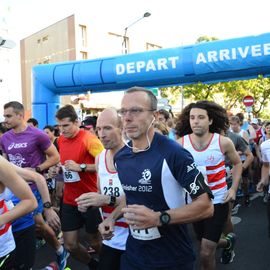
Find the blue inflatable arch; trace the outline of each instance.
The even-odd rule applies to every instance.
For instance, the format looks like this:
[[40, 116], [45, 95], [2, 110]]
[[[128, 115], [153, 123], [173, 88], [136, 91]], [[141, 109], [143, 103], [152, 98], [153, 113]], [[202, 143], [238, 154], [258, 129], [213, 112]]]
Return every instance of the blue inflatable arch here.
[[33, 76], [34, 88], [32, 108], [33, 116], [40, 122], [40, 126], [55, 123], [55, 114], [59, 107], [60, 103], [60, 95], [69, 95], [81, 93], [85, 93], [90, 90], [93, 92], [106, 92], [126, 89], [135, 85], [147, 87], [162, 87], [174, 85], [181, 85], [199, 82], [213, 82], [252, 78], [257, 77], [259, 73], [265, 76], [270, 76], [270, 33], [266, 33], [258, 36], [252, 36], [241, 38], [202, 43], [194, 45], [146, 52], [91, 60], [74, 61], [44, 65], [40, 65], [33, 67]]

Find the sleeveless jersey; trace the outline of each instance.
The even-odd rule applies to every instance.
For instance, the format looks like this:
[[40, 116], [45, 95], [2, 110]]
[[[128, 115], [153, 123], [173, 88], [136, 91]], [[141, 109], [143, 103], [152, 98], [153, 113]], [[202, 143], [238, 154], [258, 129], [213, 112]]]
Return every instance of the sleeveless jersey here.
[[[179, 208], [185, 205], [185, 188], [188, 188], [194, 181], [199, 172], [195, 165], [191, 154], [182, 147], [176, 142], [161, 134], [155, 133], [150, 147], [147, 151], [135, 153], [129, 147], [125, 146], [117, 152], [114, 159], [116, 164], [116, 168], [124, 191], [126, 195], [127, 205], [137, 204], [145, 206], [155, 211], [163, 211], [175, 208]], [[163, 267], [165, 269], [176, 267], [180, 268], [184, 264], [191, 262], [195, 259], [191, 240], [187, 228], [187, 224], [171, 224], [167, 226], [155, 227], [144, 230], [137, 230], [131, 227], [126, 246], [125, 254], [130, 260], [143, 269]]]
[[198, 169], [202, 172], [205, 177], [206, 175], [207, 182], [214, 196], [213, 202], [214, 204], [223, 203], [223, 199], [225, 194], [227, 190], [226, 178], [225, 157], [221, 149], [220, 144], [220, 134], [214, 133], [209, 143], [204, 150], [196, 150], [192, 143], [190, 135], [185, 135], [182, 140], [183, 146], [186, 149], [191, 153], [194, 159]]
[[[118, 175], [116, 171], [109, 171], [106, 161], [107, 150], [103, 150], [99, 156], [98, 170], [100, 189], [101, 194], [119, 197], [124, 194]], [[129, 233], [127, 224], [124, 218], [120, 218], [115, 222], [114, 235], [111, 240], [103, 240], [103, 243], [106, 245], [116, 249], [125, 250], [126, 242]], [[103, 206], [102, 209], [104, 219], [106, 219], [109, 214], [115, 209], [109, 206]]]
[[[0, 227], [0, 244], [1, 242], [0, 249], [0, 257], [2, 257], [8, 254], [15, 249], [15, 242], [13, 237], [11, 224], [7, 223], [9, 224], [5, 224]], [[4, 214], [4, 213], [8, 212], [8, 208], [5, 202], [5, 196], [4, 192], [0, 194], [0, 215]]]

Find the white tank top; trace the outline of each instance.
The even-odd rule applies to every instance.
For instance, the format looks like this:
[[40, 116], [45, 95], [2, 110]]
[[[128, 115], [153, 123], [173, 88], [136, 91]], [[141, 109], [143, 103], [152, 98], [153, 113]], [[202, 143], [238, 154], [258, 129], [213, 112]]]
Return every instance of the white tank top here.
[[[8, 254], [15, 249], [15, 243], [12, 232], [12, 228], [10, 223], [3, 225], [0, 228], [0, 257], [2, 257]], [[0, 194], [0, 215], [9, 211], [5, 201], [5, 194], [4, 192]]]
[[220, 144], [220, 135], [216, 133], [213, 133], [209, 143], [205, 148], [201, 150], [197, 150], [192, 143], [190, 135], [184, 136], [182, 141], [183, 147], [189, 151], [192, 155], [196, 164], [198, 169], [202, 172], [205, 177], [206, 175], [207, 182], [214, 196], [213, 202], [214, 204], [223, 203], [224, 196], [227, 191], [226, 174], [225, 161], [225, 157], [221, 149]]
[[[99, 156], [98, 171], [100, 190], [101, 194], [108, 195], [112, 195], [118, 197], [124, 194], [124, 192], [116, 171], [109, 171], [106, 161], [107, 150], [103, 150]], [[110, 240], [103, 240], [103, 243], [106, 245], [116, 249], [125, 250], [126, 242], [129, 233], [128, 226], [124, 218], [121, 218], [116, 221], [114, 231], [114, 237]], [[102, 207], [103, 215], [104, 219], [115, 209], [109, 206]]]

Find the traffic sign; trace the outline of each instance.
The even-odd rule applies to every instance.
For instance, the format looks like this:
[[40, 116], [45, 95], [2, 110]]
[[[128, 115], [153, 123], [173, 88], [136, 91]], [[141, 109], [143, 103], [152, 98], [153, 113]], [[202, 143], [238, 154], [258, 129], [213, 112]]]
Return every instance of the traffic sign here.
[[248, 95], [249, 96], [245, 96], [243, 99], [243, 102], [246, 107], [251, 107], [254, 103], [255, 100], [254, 99], [252, 96]]

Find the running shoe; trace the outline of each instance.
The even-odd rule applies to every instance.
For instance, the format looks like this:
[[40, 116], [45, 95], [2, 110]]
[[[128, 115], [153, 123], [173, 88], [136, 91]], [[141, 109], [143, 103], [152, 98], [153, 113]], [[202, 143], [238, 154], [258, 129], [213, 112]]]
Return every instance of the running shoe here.
[[234, 250], [236, 239], [236, 235], [234, 233], [230, 233], [224, 238], [228, 241], [229, 245], [228, 248], [224, 248], [221, 255], [221, 263], [223, 264], [227, 264], [232, 263], [235, 256], [235, 254]]
[[59, 255], [57, 255], [57, 261], [59, 269], [60, 270], [64, 270], [66, 266], [67, 262], [67, 258], [68, 258], [70, 254], [64, 247], [64, 251]]

